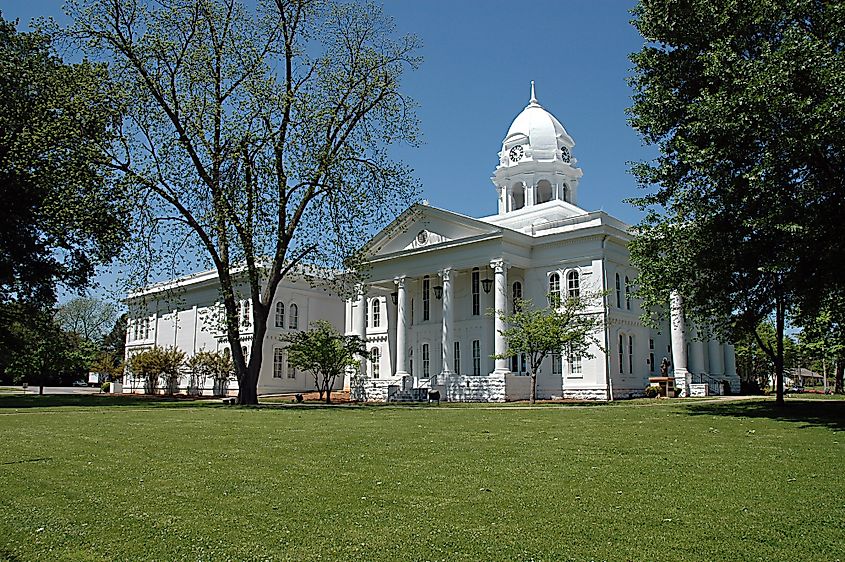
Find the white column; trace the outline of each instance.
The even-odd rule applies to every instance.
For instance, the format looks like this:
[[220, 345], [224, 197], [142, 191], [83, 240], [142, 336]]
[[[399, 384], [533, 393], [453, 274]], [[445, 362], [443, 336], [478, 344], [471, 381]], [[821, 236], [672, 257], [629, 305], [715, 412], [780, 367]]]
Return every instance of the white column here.
[[687, 368], [687, 364], [683, 302], [682, 298], [678, 292], [673, 290], [670, 295], [671, 335], [672, 359], [674, 370], [675, 386], [681, 389], [680, 396], [689, 396], [689, 374]]
[[[358, 288], [357, 311], [357, 315], [355, 319], [355, 335], [358, 335], [362, 340], [366, 341], [367, 323], [367, 308], [366, 287], [362, 285]], [[360, 363], [360, 376], [367, 376], [367, 361], [365, 358], [361, 358]]]
[[736, 369], [735, 349], [733, 344], [727, 343], [723, 344], [724, 357], [725, 377], [729, 382], [731, 386], [730, 392], [736, 394], [740, 392], [740, 381]]
[[409, 375], [407, 361], [407, 330], [408, 320], [407, 316], [408, 308], [406, 285], [406, 278], [402, 276], [394, 279], [398, 291], [397, 304], [396, 343], [396, 376], [405, 376]]
[[345, 333], [350, 334], [354, 332], [353, 309], [353, 304], [352, 299], [345, 299]]
[[702, 335], [701, 331], [697, 327], [695, 330], [694, 337], [690, 342], [689, 372], [699, 374], [705, 373], [705, 366], [704, 359], [705, 355], [704, 346], [704, 341], [701, 339]]
[[[506, 341], [501, 332], [505, 331], [506, 326], [499, 313], [507, 311], [507, 264], [501, 259], [495, 259], [490, 262], [490, 267], [494, 269], [494, 307], [495, 311], [494, 328], [494, 355], [501, 355], [505, 353], [507, 349]], [[509, 372], [508, 363], [507, 359], [503, 358], [496, 358], [494, 374], [504, 374]]]
[[710, 369], [710, 374], [713, 376], [720, 377], [725, 374], [724, 363], [724, 359], [722, 345], [717, 339], [713, 338], [708, 341], [708, 354]]
[[446, 268], [439, 272], [442, 281], [442, 338], [441, 336], [442, 357], [441, 384], [446, 384], [446, 376], [452, 373], [451, 368], [453, 364], [454, 355], [453, 340], [453, 330], [454, 316], [452, 282], [451, 284], [452, 271], [451, 268]]

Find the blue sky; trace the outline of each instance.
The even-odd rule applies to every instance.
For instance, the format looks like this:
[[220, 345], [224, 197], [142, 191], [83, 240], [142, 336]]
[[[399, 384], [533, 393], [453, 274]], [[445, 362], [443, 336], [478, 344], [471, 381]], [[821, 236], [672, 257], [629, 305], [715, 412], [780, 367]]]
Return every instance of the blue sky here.
[[[421, 182], [422, 196], [434, 205], [472, 216], [481, 216], [496, 213], [496, 193], [489, 179], [495, 167], [502, 140], [512, 120], [528, 103], [531, 79], [535, 81], [538, 101], [561, 121], [576, 143], [573, 153], [584, 173], [579, 190], [580, 206], [589, 210], [602, 209], [627, 222], [635, 224], [641, 214], [622, 200], [639, 194], [636, 182], [628, 172], [628, 161], [647, 159], [654, 154], [627, 125], [625, 110], [631, 103], [631, 91], [626, 82], [631, 66], [627, 57], [644, 43], [629, 22], [634, 0], [525, 0], [521, 2], [495, 0], [391, 0], [382, 3], [401, 31], [416, 34], [422, 41], [423, 67], [407, 76], [404, 90], [418, 101], [424, 143], [419, 149], [403, 148], [397, 151]], [[53, 16], [62, 21], [61, 1], [35, 0], [0, 0], [0, 9], [6, 19], [19, 18], [24, 26], [34, 16]]]

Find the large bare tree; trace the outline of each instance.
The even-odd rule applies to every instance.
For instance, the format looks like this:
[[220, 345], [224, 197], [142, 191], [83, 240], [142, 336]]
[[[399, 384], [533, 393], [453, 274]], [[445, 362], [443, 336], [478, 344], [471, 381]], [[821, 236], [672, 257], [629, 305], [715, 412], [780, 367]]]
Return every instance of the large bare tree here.
[[[296, 269], [356, 269], [363, 240], [416, 198], [416, 188], [406, 167], [390, 158], [389, 147], [396, 142], [416, 143], [417, 122], [411, 101], [399, 90], [402, 73], [418, 64], [416, 38], [397, 34], [391, 20], [376, 5], [315, 0], [260, 0], [253, 10], [233, 0], [70, 0], [67, 9], [74, 22], [69, 35], [92, 56], [109, 59], [125, 115], [121, 142], [113, 145], [109, 164], [134, 183], [138, 202], [135, 229], [146, 277], [199, 268], [187, 256], [197, 256], [218, 271], [227, 333], [240, 387], [239, 404], [257, 404], [257, 384], [268, 317], [279, 281]], [[251, 300], [253, 335], [248, 363], [242, 350], [238, 319], [240, 298]], [[238, 295], [239, 282], [245, 279], [249, 294]]]

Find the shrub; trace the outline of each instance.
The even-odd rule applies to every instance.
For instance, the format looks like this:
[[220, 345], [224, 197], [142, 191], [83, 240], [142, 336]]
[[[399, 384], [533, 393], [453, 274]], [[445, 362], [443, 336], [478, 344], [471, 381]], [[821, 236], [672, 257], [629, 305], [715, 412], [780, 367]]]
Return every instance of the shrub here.
[[659, 387], [655, 385], [650, 385], [652, 386], [647, 386], [645, 389], [645, 396], [649, 398], [653, 398], [659, 396], [660, 394], [660, 387]]
[[101, 391], [105, 393], [107, 393], [110, 391], [110, 387], [111, 383], [107, 381], [107, 382], [102, 383], [101, 387]]

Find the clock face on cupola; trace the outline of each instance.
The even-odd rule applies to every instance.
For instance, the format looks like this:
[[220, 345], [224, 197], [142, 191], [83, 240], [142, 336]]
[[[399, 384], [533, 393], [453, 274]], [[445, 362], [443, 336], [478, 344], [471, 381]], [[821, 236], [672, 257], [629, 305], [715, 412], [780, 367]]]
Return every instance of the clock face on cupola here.
[[518, 212], [524, 208], [547, 204], [543, 209], [552, 209], [554, 200], [577, 206], [578, 186], [582, 173], [572, 152], [575, 143], [558, 119], [543, 107], [537, 99], [532, 81], [530, 102], [513, 120], [501, 144], [501, 150], [498, 154], [498, 165], [491, 179], [497, 189], [499, 214]]

